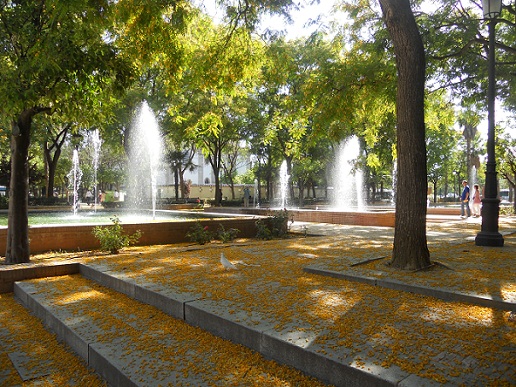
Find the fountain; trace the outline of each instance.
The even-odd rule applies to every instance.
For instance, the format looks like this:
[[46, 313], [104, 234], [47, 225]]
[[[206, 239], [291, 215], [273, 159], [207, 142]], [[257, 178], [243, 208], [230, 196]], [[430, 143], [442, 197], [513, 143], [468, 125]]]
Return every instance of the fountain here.
[[254, 188], [253, 203], [253, 207], [259, 208], [259, 204], [258, 187], [258, 181], [256, 178], [254, 181]]
[[97, 129], [91, 133], [90, 139], [92, 143], [94, 152], [93, 154], [94, 174], [94, 180], [93, 184], [95, 189], [94, 190], [94, 209], [96, 213], [97, 207], [97, 200], [98, 194], [97, 196], [98, 189], [97, 185], [98, 183], [97, 176], [99, 160], [100, 152], [102, 141], [100, 137], [99, 130]]
[[[198, 219], [211, 230], [216, 230], [221, 224], [225, 229], [236, 228], [240, 230], [239, 237], [250, 238], [257, 235], [256, 221], [255, 216], [218, 214], [214, 213], [165, 210], [156, 211], [157, 169], [161, 152], [161, 138], [156, 118], [147, 104], [143, 103], [136, 115], [133, 124], [133, 129], [131, 158], [134, 171], [131, 175], [135, 182], [133, 190], [134, 197], [139, 191], [146, 195], [138, 199], [145, 205], [149, 202], [148, 198], [152, 197], [152, 219], [148, 216], [141, 216], [143, 211], [138, 211], [140, 217], [134, 217], [133, 213], [121, 215], [123, 229], [128, 234], [134, 234], [138, 229], [143, 233], [137, 245], [150, 245], [187, 242], [186, 234]], [[91, 232], [96, 225], [111, 225], [112, 211], [87, 212], [79, 216], [71, 216], [69, 212], [51, 210], [47, 211], [29, 211], [29, 233], [31, 254], [49, 251], [70, 251], [95, 249], [99, 247], [99, 242]], [[74, 190], [74, 215], [79, 208], [79, 188], [82, 175], [79, 165], [79, 153], [76, 148], [73, 153], [73, 168], [68, 175]], [[4, 223], [0, 218], [0, 251], [6, 251], [7, 233], [7, 212]], [[97, 132], [92, 134], [96, 157], [93, 164], [97, 165], [101, 142]], [[45, 217], [42, 221], [31, 219], [33, 215]], [[135, 164], [141, 164], [142, 168], [134, 168]]]
[[397, 168], [397, 160], [395, 159], [393, 163], [392, 182], [392, 205], [394, 206], [396, 205], [397, 185], [397, 175], [398, 177]]
[[158, 122], [155, 115], [150, 108], [145, 100], [137, 110], [131, 128], [129, 138], [129, 176], [128, 195], [131, 208], [141, 208], [150, 202], [152, 206], [153, 219], [155, 217], [157, 185], [157, 170], [161, 160], [162, 148], [162, 139]]
[[287, 164], [286, 160], [284, 160], [281, 165], [280, 170], [280, 186], [281, 208], [286, 208], [287, 206], [287, 199], [288, 187], [289, 177], [287, 169]]
[[[363, 172], [356, 166], [356, 162], [360, 155], [360, 148], [357, 136], [353, 136], [340, 145], [336, 164], [331, 174], [335, 176], [333, 183], [335, 192], [333, 196], [337, 199], [331, 207], [299, 208], [288, 207], [287, 196], [289, 185], [289, 178], [286, 161], [282, 162], [279, 173], [280, 179], [280, 209], [287, 208], [290, 219], [301, 222], [314, 222], [365, 226], [394, 227], [394, 212], [391, 208], [387, 209], [377, 208], [367, 211], [363, 197]], [[271, 208], [263, 207], [256, 207], [251, 213], [258, 215], [269, 215]], [[244, 212], [249, 214], [249, 209]]]
[[356, 165], [357, 158], [360, 156], [360, 146], [358, 137], [352, 136], [340, 144], [337, 151], [335, 167], [333, 171], [333, 185], [334, 189], [333, 204], [334, 208], [340, 211], [363, 211], [365, 206], [363, 196], [363, 173]]
[[73, 151], [73, 155], [72, 162], [73, 162], [72, 169], [68, 175], [69, 180], [72, 184], [73, 198], [73, 204], [72, 208], [74, 216], [77, 216], [78, 211], [80, 202], [79, 199], [79, 189], [82, 176], [82, 172], [79, 165], [79, 157], [78, 150], [76, 147]]

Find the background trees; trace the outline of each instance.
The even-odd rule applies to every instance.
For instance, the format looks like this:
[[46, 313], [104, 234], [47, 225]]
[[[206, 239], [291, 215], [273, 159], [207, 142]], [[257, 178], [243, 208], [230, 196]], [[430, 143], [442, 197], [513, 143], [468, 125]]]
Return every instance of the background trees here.
[[99, 97], [109, 91], [122, 89], [131, 73], [128, 65], [115, 51], [113, 46], [103, 36], [110, 18], [105, 4], [95, 3], [85, 4], [79, 1], [60, 2], [50, 6], [44, 1], [3, 2], [0, 9], [0, 39], [3, 48], [0, 52], [1, 74], [0, 93], [3, 97], [0, 112], [4, 128], [11, 127], [11, 171], [7, 251], [6, 262], [11, 263], [28, 262], [29, 255], [27, 210], [28, 204], [28, 171], [29, 148], [32, 136], [32, 124], [36, 116], [41, 113], [62, 115], [70, 121], [83, 122], [100, 117], [103, 111]]
[[[0, 53], [0, 121], [1, 148], [7, 152], [8, 142], [13, 141], [10, 169], [3, 158], [1, 180], [12, 189], [10, 205], [18, 220], [10, 226], [14, 249], [10, 249], [9, 262], [28, 260], [28, 243], [24, 231], [29, 179], [34, 189], [46, 186], [47, 195], [52, 195], [53, 174], [64, 179], [65, 161], [60, 154], [73, 143], [70, 134], [86, 136], [85, 131], [98, 127], [104, 141], [100, 179], [105, 185], [123, 181], [124, 141], [129, 136], [131, 117], [136, 106], [146, 99], [158, 116], [167, 146], [168, 167], [176, 173], [176, 197], [186, 197], [184, 172], [195, 167], [193, 153], [201, 150], [216, 176], [216, 204], [220, 204], [219, 178], [232, 185], [234, 179], [266, 186], [267, 199], [272, 199], [279, 166], [286, 159], [291, 177], [290, 196], [300, 204], [315, 191], [314, 186], [327, 186], [326, 173], [337, 144], [351, 135], [359, 136], [363, 151], [359, 161], [364, 169], [370, 200], [384, 184], [391, 184], [394, 166], [398, 162], [398, 176], [419, 176], [421, 180], [400, 182], [404, 198], [398, 203], [400, 217], [422, 220], [426, 191], [425, 175], [433, 187], [434, 198], [454, 192], [457, 179], [468, 175], [473, 155], [482, 159], [481, 122], [468, 119], [483, 115], [487, 40], [477, 3], [441, 1], [431, 12], [415, 3], [370, 0], [338, 2], [348, 18], [306, 37], [290, 41], [271, 31], [260, 35], [256, 31], [260, 17], [270, 12], [286, 15], [297, 5], [291, 1], [219, 1], [226, 13], [224, 20], [214, 21], [187, 1], [150, 1], [144, 5], [132, 0], [85, 5], [79, 1], [59, 2], [55, 9], [44, 2], [9, 2], [1, 5], [0, 41], [4, 49]], [[497, 33], [500, 98], [508, 108], [514, 108], [514, 28], [510, 18], [516, 14], [513, 4], [505, 5]], [[417, 85], [408, 79], [400, 61], [416, 58], [419, 64], [421, 45], [427, 53], [424, 94], [411, 95], [422, 86], [418, 75]], [[403, 27], [415, 28], [409, 13], [411, 3], [421, 36], [417, 58], [413, 50], [399, 51]], [[500, 172], [511, 185], [510, 136], [500, 149]], [[248, 176], [235, 176], [235, 157], [246, 153], [253, 170]], [[420, 257], [425, 255], [422, 230], [408, 222], [404, 226], [415, 233]], [[470, 129], [465, 143], [458, 134], [465, 128], [478, 128], [476, 136]], [[398, 25], [389, 25], [391, 17], [400, 17]], [[417, 209], [407, 202], [416, 194]], [[426, 145], [427, 166], [422, 167], [425, 150]], [[412, 149], [417, 149], [417, 156], [410, 160]], [[380, 4], [388, 22], [385, 27]], [[43, 145], [43, 152], [30, 146]], [[416, 101], [419, 108], [411, 110]]]

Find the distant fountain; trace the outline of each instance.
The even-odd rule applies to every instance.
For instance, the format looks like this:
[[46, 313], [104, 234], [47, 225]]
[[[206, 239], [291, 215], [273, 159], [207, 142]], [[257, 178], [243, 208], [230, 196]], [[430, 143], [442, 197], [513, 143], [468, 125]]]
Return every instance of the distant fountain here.
[[398, 177], [397, 168], [397, 159], [395, 159], [393, 163], [392, 182], [392, 205], [394, 206], [396, 205], [397, 189], [397, 181]]
[[79, 153], [76, 147], [73, 151], [72, 163], [73, 161], [72, 169], [68, 175], [70, 181], [72, 185], [73, 197], [73, 203], [72, 205], [73, 215], [76, 216], [78, 212], [80, 200], [79, 202], [79, 189], [82, 177], [82, 171], [79, 165]]
[[152, 205], [152, 209], [153, 219], [155, 216], [157, 187], [157, 174], [162, 152], [162, 139], [158, 123], [155, 115], [150, 108], [147, 102], [143, 102], [135, 113], [135, 117], [131, 127], [129, 139], [129, 175], [128, 200], [132, 208], [140, 209], [150, 204]]
[[98, 182], [97, 175], [99, 162], [100, 152], [102, 141], [100, 137], [99, 130], [97, 129], [92, 132], [90, 137], [94, 152], [93, 153], [94, 175], [94, 180], [93, 184], [94, 188], [94, 207], [95, 211], [97, 210], [98, 186], [97, 188]]
[[363, 188], [363, 173], [361, 169], [356, 167], [356, 162], [360, 154], [360, 146], [358, 138], [355, 135], [340, 144], [336, 156], [336, 161], [333, 173], [333, 186], [334, 188], [333, 205], [337, 210], [345, 210], [360, 211], [364, 210]]
[[471, 188], [474, 184], [478, 183], [478, 176], [477, 169], [475, 165], [474, 164], [471, 168], [469, 175], [469, 184]]
[[287, 164], [286, 160], [284, 160], [281, 165], [280, 170], [280, 186], [281, 208], [286, 208], [287, 206], [287, 198], [289, 177], [287, 168]]
[[259, 200], [258, 193], [258, 181], [256, 178], [254, 181], [254, 189], [253, 202], [253, 206], [258, 208], [259, 207], [259, 203], [258, 198]]

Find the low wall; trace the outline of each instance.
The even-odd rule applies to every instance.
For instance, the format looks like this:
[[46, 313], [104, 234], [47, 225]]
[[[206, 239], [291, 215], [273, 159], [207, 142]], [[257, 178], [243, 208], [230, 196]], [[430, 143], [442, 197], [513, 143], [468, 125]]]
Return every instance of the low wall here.
[[[395, 221], [395, 215], [394, 211], [353, 212], [320, 210], [304, 210], [288, 209], [289, 218], [295, 221], [338, 224], [369, 226], [394, 227]], [[276, 213], [281, 210], [274, 210], [262, 208], [210, 208], [210, 212], [222, 212], [229, 213], [231, 212], [252, 215], [256, 215], [267, 216]]]
[[[50, 251], [74, 251], [99, 249], [100, 245], [97, 239], [93, 236], [92, 232], [94, 225], [50, 225], [46, 226], [31, 226], [29, 230], [30, 248], [31, 253], [40, 253]], [[132, 234], [137, 230], [141, 230], [142, 235], [137, 245], [143, 246], [148, 245], [167, 244], [187, 242], [186, 234], [197, 220], [176, 222], [159, 222], [132, 224], [121, 224], [126, 234]], [[244, 217], [246, 218], [236, 218], [201, 220], [202, 226], [208, 226], [211, 231], [216, 231], [221, 223], [225, 229], [235, 228], [240, 230], [238, 237], [248, 238], [256, 236], [257, 232], [254, 218]], [[0, 255], [5, 256], [7, 236], [7, 228], [0, 228]]]
[[427, 214], [430, 215], [460, 215], [460, 206], [455, 206], [457, 207], [431, 207], [427, 208]]
[[0, 293], [8, 293], [13, 291], [14, 282], [30, 279], [67, 275], [79, 273], [79, 263], [56, 263], [58, 264], [44, 265], [40, 265], [29, 267], [18, 265], [10, 266], [12, 265], [7, 265], [0, 267]]

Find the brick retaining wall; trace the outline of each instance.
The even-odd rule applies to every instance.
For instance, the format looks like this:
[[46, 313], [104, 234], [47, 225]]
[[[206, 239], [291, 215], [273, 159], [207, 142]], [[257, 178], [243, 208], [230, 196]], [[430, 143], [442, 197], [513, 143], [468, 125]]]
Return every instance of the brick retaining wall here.
[[[31, 226], [29, 230], [30, 248], [32, 254], [50, 251], [73, 251], [98, 249], [100, 245], [98, 241], [92, 234], [93, 225], [50, 225], [46, 226]], [[141, 246], [187, 242], [186, 234], [196, 221], [195, 220], [178, 222], [159, 222], [132, 224], [121, 224], [126, 234], [132, 234], [137, 230], [142, 230], [142, 236], [137, 244]], [[201, 224], [208, 227], [214, 233], [221, 223], [226, 230], [230, 228], [235, 228], [240, 230], [238, 237], [248, 238], [256, 236], [257, 232], [255, 223], [257, 219], [245, 217], [247, 218], [236, 218], [201, 220]], [[0, 255], [5, 256], [7, 236], [7, 228], [0, 228]]]
[[[353, 212], [320, 210], [302, 210], [288, 209], [289, 218], [295, 221], [340, 224], [370, 226], [394, 227], [395, 217], [394, 211]], [[229, 213], [238, 213], [252, 215], [270, 216], [281, 210], [274, 210], [263, 208], [230, 208], [217, 207], [210, 208], [210, 212]]]

